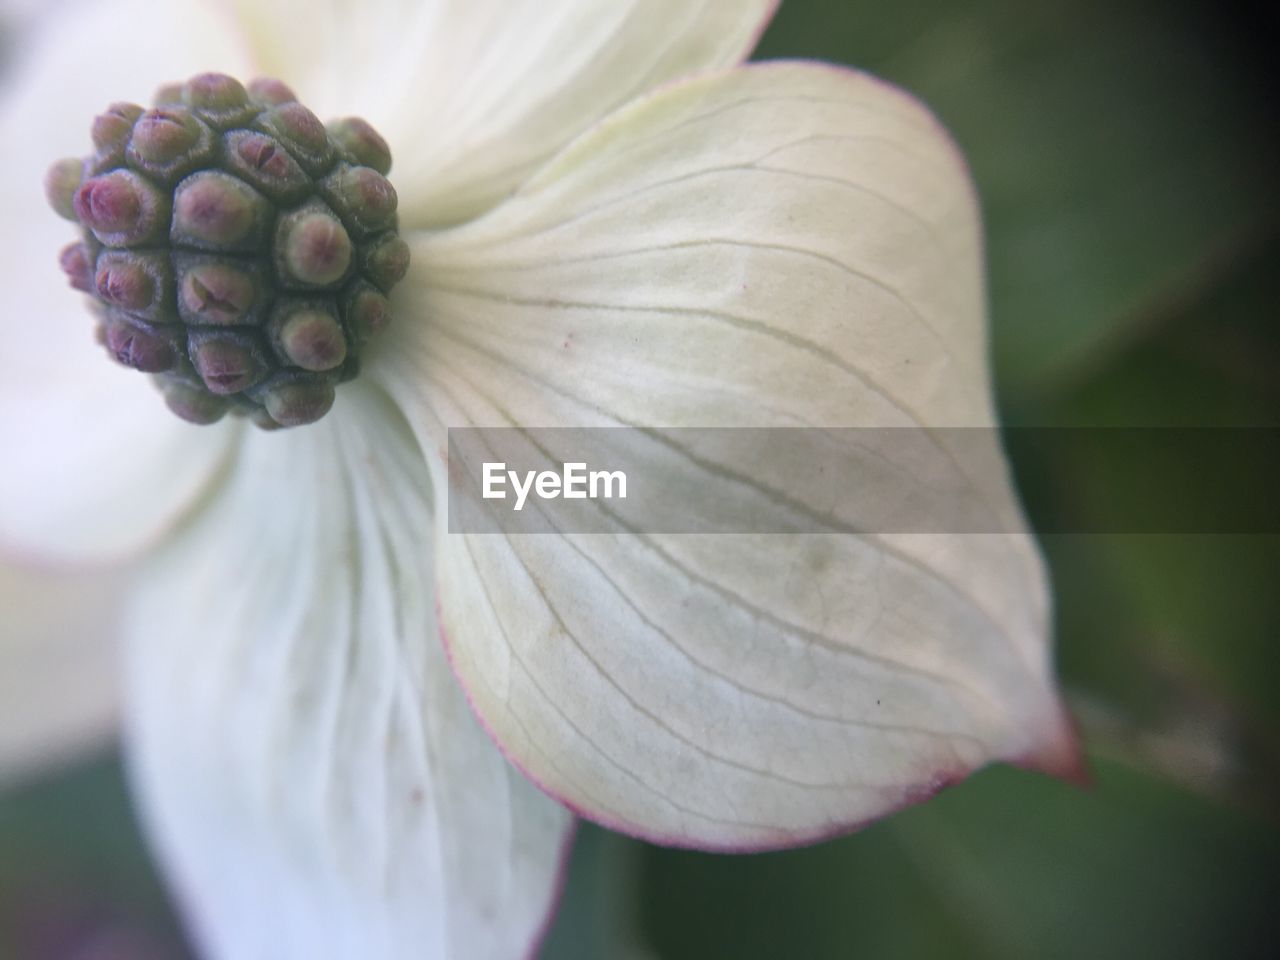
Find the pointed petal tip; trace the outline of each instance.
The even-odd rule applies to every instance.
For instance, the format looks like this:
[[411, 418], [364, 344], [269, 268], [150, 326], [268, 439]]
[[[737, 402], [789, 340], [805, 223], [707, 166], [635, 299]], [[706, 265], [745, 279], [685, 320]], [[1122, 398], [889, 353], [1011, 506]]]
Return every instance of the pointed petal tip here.
[[1083, 749], [1076, 722], [1065, 706], [1060, 704], [1058, 708], [1057, 723], [1053, 733], [1035, 748], [1009, 761], [1016, 767], [1046, 774], [1083, 789], [1091, 788], [1095, 781]]

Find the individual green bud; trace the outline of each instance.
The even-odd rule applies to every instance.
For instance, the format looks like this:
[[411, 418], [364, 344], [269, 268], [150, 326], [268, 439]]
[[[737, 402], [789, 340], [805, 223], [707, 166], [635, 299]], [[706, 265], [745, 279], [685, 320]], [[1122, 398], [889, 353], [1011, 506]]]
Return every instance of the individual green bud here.
[[359, 163], [372, 168], [385, 177], [391, 169], [391, 152], [385, 140], [367, 121], [357, 117], [348, 117], [330, 122], [327, 128], [331, 137]]
[[134, 230], [143, 214], [143, 204], [136, 178], [125, 172], [119, 171], [93, 178], [81, 185], [73, 196], [73, 210], [78, 219], [94, 231], [112, 234]]
[[264, 298], [261, 282], [250, 265], [232, 260], [207, 258], [185, 258], [180, 262], [177, 305], [179, 314], [185, 323], [196, 326], [252, 325], [259, 322], [259, 314]]
[[91, 137], [95, 147], [94, 173], [117, 166], [124, 162], [126, 148], [135, 122], [144, 113], [143, 108], [134, 104], [121, 102], [113, 104], [95, 118], [91, 127]]
[[126, 170], [114, 170], [91, 178], [81, 184], [74, 196], [73, 205], [76, 216], [103, 243], [110, 246], [138, 246], [161, 241], [169, 218], [170, 202], [167, 194], [161, 192], [143, 177]]
[[191, 330], [189, 334], [188, 348], [192, 363], [205, 385], [212, 393], [223, 396], [239, 393], [256, 385], [267, 375], [269, 368], [262, 349], [249, 335], [227, 331]]
[[167, 324], [178, 320], [173, 308], [173, 282], [172, 267], [168, 255], [162, 252], [108, 249], [102, 251], [97, 258], [94, 285], [98, 299], [103, 303], [151, 323]]
[[127, 161], [131, 167], [166, 184], [171, 184], [190, 171], [211, 161], [215, 151], [215, 143], [211, 131], [185, 107], [169, 105], [148, 110], [135, 122], [126, 152]]
[[279, 141], [265, 134], [249, 130], [234, 130], [225, 135], [223, 141], [225, 162], [235, 174], [278, 204], [292, 205], [310, 194], [313, 188], [312, 181]]
[[345, 228], [323, 203], [313, 203], [279, 219], [276, 234], [275, 249], [280, 275], [287, 284], [303, 287], [323, 287], [335, 284], [347, 274], [353, 259], [353, 244]]
[[199, 121], [189, 112], [174, 105], [162, 108], [154, 108], [143, 114], [135, 124], [130, 142], [131, 151], [144, 165], [165, 164], [192, 147], [200, 138]]
[[391, 305], [388, 298], [366, 281], [357, 281], [350, 289], [344, 301], [343, 316], [357, 344], [364, 344], [388, 325], [391, 314]]
[[218, 421], [231, 409], [231, 403], [227, 398], [218, 396], [202, 387], [174, 376], [162, 376], [157, 378], [165, 401], [170, 410], [186, 421], [200, 425], [208, 425]]
[[107, 251], [98, 259], [95, 281], [95, 288], [100, 298], [108, 304], [130, 313], [143, 312], [151, 306], [158, 293], [155, 282], [151, 274], [125, 252]]
[[91, 138], [97, 150], [106, 150], [123, 146], [128, 142], [134, 123], [144, 114], [144, 109], [136, 104], [121, 102], [111, 104], [103, 113], [95, 117], [91, 127]]
[[259, 244], [273, 213], [270, 203], [254, 189], [231, 175], [218, 171], [205, 170], [190, 175], [179, 184], [175, 192], [174, 209], [170, 238], [174, 244], [212, 250], [252, 252]]
[[73, 221], [77, 219], [74, 207], [74, 196], [83, 179], [84, 167], [83, 160], [76, 158], [65, 158], [55, 162], [48, 168], [44, 180], [44, 188], [46, 199], [53, 210], [65, 219]]
[[192, 77], [182, 88], [182, 101], [215, 129], [222, 130], [232, 126], [247, 124], [259, 113], [261, 108], [251, 102], [248, 92], [239, 81], [225, 74], [209, 72]]
[[305, 170], [314, 177], [323, 173], [333, 164], [335, 153], [324, 126], [310, 110], [295, 101], [273, 106], [261, 114], [254, 123], [256, 127], [280, 140]]
[[59, 256], [60, 266], [67, 276], [71, 286], [76, 289], [88, 293], [94, 293], [94, 264], [89, 251], [84, 243], [77, 242], [65, 246]]
[[177, 354], [171, 341], [161, 333], [138, 322], [129, 320], [117, 314], [109, 314], [104, 323], [105, 345], [112, 356], [121, 364], [146, 373], [159, 373], [172, 369], [177, 362]]
[[157, 88], [152, 98], [152, 106], [159, 107], [181, 105], [183, 101], [183, 90], [185, 85], [181, 83], [168, 83]]
[[371, 167], [363, 166], [340, 165], [337, 170], [320, 182], [321, 192], [351, 232], [361, 237], [386, 229], [394, 225], [397, 203], [396, 192], [388, 180]]
[[361, 268], [366, 277], [386, 293], [406, 275], [410, 261], [410, 251], [408, 246], [395, 232], [388, 232], [362, 248], [362, 261]]
[[278, 353], [285, 362], [309, 371], [318, 372], [331, 370], [341, 365], [347, 356], [347, 344], [343, 331], [331, 306], [325, 301], [286, 301], [276, 307], [270, 325], [270, 331]]
[[249, 93], [252, 98], [262, 104], [273, 106], [298, 100], [292, 89], [278, 79], [261, 77], [250, 81], [247, 87]]
[[321, 419], [331, 408], [335, 399], [335, 388], [327, 380], [303, 376], [295, 378], [282, 378], [272, 382], [262, 394], [262, 402], [269, 416], [278, 424], [288, 427], [305, 425]]

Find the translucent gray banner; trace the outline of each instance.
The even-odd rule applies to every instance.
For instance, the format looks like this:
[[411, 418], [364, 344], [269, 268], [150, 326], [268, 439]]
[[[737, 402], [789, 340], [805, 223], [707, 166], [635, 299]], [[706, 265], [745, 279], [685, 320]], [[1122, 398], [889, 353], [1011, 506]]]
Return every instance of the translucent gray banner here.
[[[1249, 428], [941, 428], [673, 428], [496, 428], [449, 430], [448, 530], [457, 533], [541, 534], [546, 533], [998, 533], [1022, 528], [1018, 507], [1001, 494], [1006, 485], [1005, 445], [1033, 488], [1085, 489], [1103, 508], [1084, 513], [1054, 510], [1055, 526], [1038, 525], [1041, 533], [1280, 533], [1275, 481], [1280, 460], [1280, 429]], [[1111, 476], [1149, 480], [1151, 491], [1124, 490]], [[1194, 480], [1184, 498], [1169, 494], [1174, 476]]]

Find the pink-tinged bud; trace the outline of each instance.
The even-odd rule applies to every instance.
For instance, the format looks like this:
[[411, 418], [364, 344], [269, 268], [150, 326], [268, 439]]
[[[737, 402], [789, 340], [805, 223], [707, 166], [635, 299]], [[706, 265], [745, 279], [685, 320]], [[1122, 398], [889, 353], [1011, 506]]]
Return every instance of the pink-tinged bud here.
[[107, 247], [97, 255], [94, 288], [98, 301], [151, 324], [171, 324], [178, 319], [173, 306], [173, 271], [169, 256], [163, 251], [122, 250]]
[[362, 344], [377, 334], [388, 325], [391, 314], [391, 305], [388, 298], [368, 284], [362, 284], [349, 299], [345, 315], [356, 342]]
[[148, 110], [135, 122], [126, 153], [130, 166], [165, 183], [172, 183], [185, 174], [212, 159], [215, 145], [211, 131], [184, 106], [169, 105]]
[[84, 161], [76, 158], [66, 158], [53, 163], [47, 170], [44, 181], [45, 196], [52, 209], [65, 219], [73, 221], [77, 219], [74, 207], [74, 196], [82, 181], [84, 172]]
[[88, 293], [94, 293], [94, 265], [85, 244], [77, 242], [64, 247], [59, 256], [60, 266], [67, 276], [71, 286], [76, 289]]
[[250, 81], [248, 85], [248, 91], [252, 98], [260, 103], [272, 106], [299, 100], [293, 90], [281, 81], [273, 78], [257, 78]]
[[331, 408], [335, 399], [334, 387], [329, 382], [309, 380], [283, 381], [272, 386], [263, 394], [263, 403], [269, 416], [281, 426], [300, 426], [320, 420]]
[[349, 117], [330, 122], [328, 126], [329, 135], [359, 163], [372, 168], [385, 177], [389, 172], [391, 167], [391, 152], [384, 138], [366, 121], [357, 117]]
[[175, 194], [174, 212], [170, 236], [175, 244], [215, 250], [253, 250], [271, 216], [270, 203], [251, 187], [232, 176], [218, 171], [201, 171], [190, 176], [179, 184]]
[[151, 99], [153, 106], [158, 107], [182, 104], [184, 84], [178, 83], [170, 83], [159, 86]]
[[410, 261], [410, 251], [408, 245], [395, 233], [389, 232], [379, 239], [369, 244], [364, 251], [364, 272], [369, 279], [384, 291], [388, 291], [406, 275]]
[[143, 178], [127, 170], [115, 170], [91, 178], [83, 183], [74, 195], [73, 206], [77, 217], [103, 243], [112, 246], [136, 246], [162, 238], [169, 207], [167, 197]]
[[321, 204], [314, 204], [281, 219], [277, 231], [276, 250], [280, 260], [281, 272], [286, 280], [305, 287], [321, 287], [331, 285], [343, 278], [352, 264], [353, 246], [349, 235], [338, 219]]
[[130, 138], [135, 121], [143, 114], [143, 107], [130, 103], [114, 103], [94, 119], [91, 128], [91, 137], [100, 160], [110, 159], [117, 164], [124, 157], [124, 149]]
[[45, 180], [46, 195], [57, 214], [79, 222], [85, 235], [62, 251], [59, 262], [72, 286], [89, 294], [97, 338], [120, 363], [153, 373], [174, 413], [194, 423], [210, 423], [229, 412], [269, 429], [311, 423], [331, 408], [337, 385], [359, 375], [359, 349], [390, 320], [389, 288], [408, 270], [409, 248], [397, 238], [396, 192], [384, 175], [392, 163], [386, 143], [364, 120], [346, 117], [327, 129], [279, 80], [261, 79], [245, 86], [223, 74], [207, 73], [158, 89], [153, 110], [117, 103], [94, 120], [94, 154], [53, 164]]
[[109, 317], [105, 323], [105, 338], [108, 351], [121, 364], [146, 373], [159, 373], [172, 369], [177, 359], [173, 346], [169, 341], [153, 332], [117, 317]]
[[397, 195], [389, 181], [369, 166], [343, 166], [321, 182], [321, 189], [334, 210], [354, 234], [364, 236], [393, 226], [397, 205]]
[[152, 276], [137, 263], [115, 253], [105, 253], [99, 258], [95, 279], [95, 288], [101, 300], [128, 312], [140, 312], [151, 306], [157, 291]]
[[235, 130], [224, 136], [224, 156], [231, 170], [276, 203], [292, 205], [309, 195], [313, 188], [312, 181], [278, 140], [261, 133], [247, 130]]
[[117, 172], [93, 178], [79, 188], [73, 198], [74, 211], [79, 219], [96, 232], [112, 233], [125, 232], [135, 227], [142, 214], [142, 202], [134, 180], [127, 173]]
[[214, 394], [225, 396], [241, 392], [260, 382], [267, 374], [267, 366], [259, 350], [246, 337], [228, 333], [211, 333], [204, 331], [193, 331], [189, 338], [189, 349], [193, 365], [208, 389]]
[[229, 411], [231, 404], [226, 398], [217, 396], [203, 388], [172, 377], [161, 378], [161, 387], [166, 404], [170, 410], [184, 420], [197, 425], [207, 425], [217, 422]]
[[319, 175], [324, 173], [334, 160], [335, 152], [329, 141], [327, 131], [315, 114], [297, 102], [287, 102], [268, 109], [255, 122], [263, 131], [279, 139], [310, 175]]
[[344, 334], [335, 316], [320, 305], [305, 304], [288, 304], [278, 309], [272, 323], [273, 332], [278, 351], [285, 361], [308, 371], [318, 372], [331, 370], [341, 365], [347, 356], [347, 346]]
[[238, 80], [222, 73], [203, 73], [191, 78], [184, 86], [182, 94], [183, 101], [205, 121], [217, 129], [248, 123], [259, 113], [261, 108], [251, 103], [248, 92]]
[[144, 113], [135, 125], [131, 142], [134, 152], [143, 160], [149, 163], [163, 163], [171, 160], [193, 145], [199, 139], [199, 129], [194, 117], [185, 111], [172, 107], [154, 109]]
[[197, 326], [223, 326], [256, 323], [255, 308], [260, 305], [259, 284], [247, 268], [232, 262], [208, 261], [192, 263], [183, 270], [179, 287], [178, 310], [185, 323]]

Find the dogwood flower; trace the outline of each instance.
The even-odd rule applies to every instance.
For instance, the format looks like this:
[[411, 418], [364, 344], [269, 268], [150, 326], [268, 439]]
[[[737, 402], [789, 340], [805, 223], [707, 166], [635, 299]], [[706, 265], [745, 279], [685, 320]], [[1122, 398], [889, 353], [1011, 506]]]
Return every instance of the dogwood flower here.
[[[828, 524], [821, 533], [727, 536], [618, 533], [513, 537], [449, 533], [440, 521], [448, 488], [447, 429], [472, 426], [632, 426], [656, 436], [684, 426], [989, 426], [995, 421], [987, 366], [979, 220], [967, 169], [945, 132], [911, 96], [855, 71], [807, 62], [741, 65], [774, 10], [771, 0], [240, 2], [100, 2], [62, 5], [11, 66], [2, 107], [6, 229], [0, 251], [7, 301], [0, 358], [0, 547], [6, 559], [3, 762], [26, 765], [67, 739], [92, 737], [111, 716], [106, 650], [122, 647], [124, 745], [142, 818], [201, 949], [209, 958], [508, 957], [530, 950], [551, 911], [575, 813], [654, 842], [730, 851], [806, 844], [886, 814], [995, 759], [1069, 775], [1078, 755], [1052, 682], [1045, 571], [1022, 522], [998, 448], [958, 459], [1010, 533], [856, 534], [777, 463], [752, 463], [760, 491]], [[51, 159], [84, 152], [84, 124], [114, 99], [146, 101], [158, 85], [208, 70], [282, 78], [319, 114], [365, 116], [389, 141], [411, 269], [393, 295], [394, 319], [322, 421], [271, 433], [233, 417], [203, 428], [173, 418], [145, 378], [103, 359], [79, 295], [67, 289], [54, 260], [69, 233], [45, 208], [39, 181]], [[47, 667], [53, 645], [81, 650], [61, 678]], [[698, 461], [710, 478], [743, 464]], [[44, 655], [41, 686], [21, 681]]]

